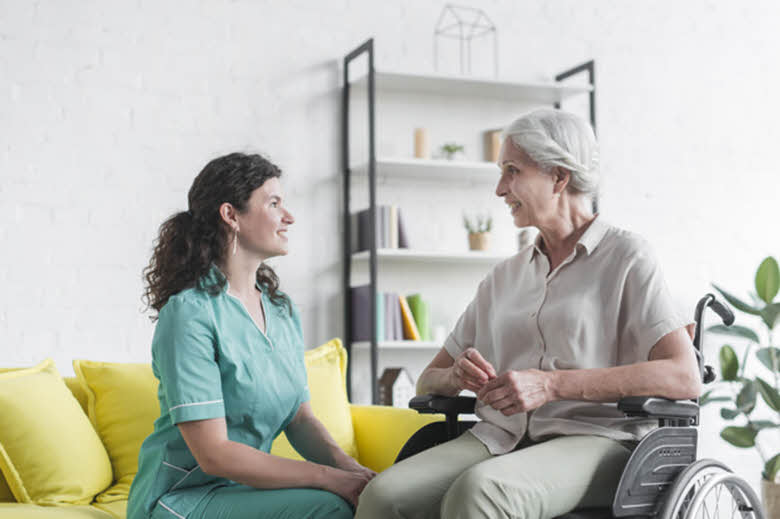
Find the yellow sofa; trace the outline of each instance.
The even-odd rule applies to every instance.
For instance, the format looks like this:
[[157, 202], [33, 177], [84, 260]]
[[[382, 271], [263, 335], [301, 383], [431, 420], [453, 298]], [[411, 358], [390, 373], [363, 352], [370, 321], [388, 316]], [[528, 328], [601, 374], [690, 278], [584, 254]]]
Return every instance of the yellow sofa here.
[[[156, 396], [157, 384], [148, 365], [73, 361], [77, 376], [64, 378], [65, 383], [87, 417], [106, 450], [106, 459], [111, 465], [107, 481], [112, 480], [94, 499], [90, 496], [80, 504], [37, 503], [33, 493], [15, 483], [9, 489], [10, 474], [0, 474], [0, 519], [96, 519], [125, 518], [127, 491], [137, 468], [138, 449], [143, 439], [152, 429], [152, 422], [160, 412]], [[363, 464], [379, 472], [391, 465], [401, 447], [414, 431], [428, 423], [444, 419], [439, 415], [422, 416], [411, 410], [379, 406], [352, 405], [348, 402], [345, 389], [346, 353], [339, 340], [335, 339], [305, 353], [313, 409], [343, 449]], [[282, 434], [273, 445], [272, 453], [288, 457], [299, 457]], [[4, 466], [0, 458], [0, 470], [12, 471], [13, 462], [0, 441], [0, 456], [6, 456]], [[0, 384], [0, 414], [9, 400], [2, 399], [6, 386]], [[35, 445], [29, 445], [17, 457], [23, 457]], [[58, 427], [44, 434], [56, 435]], [[0, 382], [6, 377], [0, 369]]]

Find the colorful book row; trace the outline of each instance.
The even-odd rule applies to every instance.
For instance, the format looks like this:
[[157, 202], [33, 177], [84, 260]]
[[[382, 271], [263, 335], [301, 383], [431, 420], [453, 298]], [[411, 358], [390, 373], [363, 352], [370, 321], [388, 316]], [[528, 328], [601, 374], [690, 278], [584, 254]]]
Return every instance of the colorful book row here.
[[[418, 293], [406, 297], [392, 292], [376, 292], [376, 320], [377, 324], [376, 341], [423, 340], [430, 340], [431, 336], [427, 304]], [[352, 309], [352, 340], [356, 342], [369, 341], [371, 336], [370, 309], [370, 285], [351, 287]]]
[[[377, 248], [409, 248], [408, 241], [399, 207], [392, 205], [381, 205], [375, 207], [376, 213], [376, 225], [375, 229]], [[351, 253], [370, 249], [370, 213], [368, 209], [351, 214], [350, 228], [352, 245]]]

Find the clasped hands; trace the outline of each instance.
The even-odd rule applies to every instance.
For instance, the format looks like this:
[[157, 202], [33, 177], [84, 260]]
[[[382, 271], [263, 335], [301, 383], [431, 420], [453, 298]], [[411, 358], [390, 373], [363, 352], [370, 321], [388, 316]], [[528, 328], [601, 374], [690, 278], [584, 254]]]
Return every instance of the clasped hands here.
[[493, 366], [474, 348], [468, 348], [456, 358], [450, 370], [451, 383], [460, 390], [465, 389], [473, 391], [481, 401], [499, 411], [506, 416], [533, 410], [554, 399], [551, 387], [551, 378], [549, 373], [537, 369], [519, 370], [511, 370], [498, 374]]

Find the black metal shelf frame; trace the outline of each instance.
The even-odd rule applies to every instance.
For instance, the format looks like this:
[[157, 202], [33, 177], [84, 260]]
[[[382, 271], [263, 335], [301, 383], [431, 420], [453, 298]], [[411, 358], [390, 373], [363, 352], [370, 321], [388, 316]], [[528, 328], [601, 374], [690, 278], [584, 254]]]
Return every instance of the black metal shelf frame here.
[[[353, 61], [365, 54], [368, 59], [367, 86], [368, 130], [368, 165], [369, 221], [368, 238], [369, 242], [370, 304], [369, 314], [371, 335], [370, 344], [371, 400], [373, 404], [378, 404], [378, 344], [376, 338], [376, 296], [378, 284], [377, 249], [375, 232], [376, 226], [376, 159], [375, 136], [376, 135], [374, 45], [373, 38], [366, 41], [344, 57], [343, 64], [342, 108], [342, 151], [343, 177], [343, 260], [344, 327], [345, 347], [348, 353], [347, 380], [348, 397], [352, 400], [352, 342], [352, 302], [350, 294], [351, 280], [351, 263], [350, 186], [351, 188], [349, 111], [350, 105], [350, 66]], [[595, 64], [592, 60], [562, 72], [554, 78], [557, 83], [586, 71], [592, 89], [589, 94], [590, 122], [596, 131], [595, 108]], [[594, 213], [597, 208], [597, 202], [594, 198]], [[555, 108], [560, 108], [560, 103], [555, 103]]]

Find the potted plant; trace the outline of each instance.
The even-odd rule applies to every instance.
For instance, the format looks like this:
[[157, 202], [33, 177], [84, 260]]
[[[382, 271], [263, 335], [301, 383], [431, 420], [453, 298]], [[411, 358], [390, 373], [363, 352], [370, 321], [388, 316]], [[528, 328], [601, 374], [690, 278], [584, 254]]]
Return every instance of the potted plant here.
[[[760, 265], [755, 276], [755, 294], [751, 294], [752, 303], [747, 303], [713, 284], [714, 288], [735, 308], [744, 314], [758, 318], [762, 324], [762, 334], [758, 333], [748, 326], [736, 325], [729, 327], [718, 325], [710, 327], [707, 331], [748, 340], [740, 359], [732, 345], [725, 344], [719, 350], [720, 379], [712, 390], [704, 394], [700, 400], [701, 405], [717, 403], [723, 406], [720, 411], [722, 419], [735, 423], [724, 428], [719, 435], [726, 441], [739, 448], [755, 448], [764, 463], [762, 474], [762, 496], [768, 517], [780, 517], [780, 451], [776, 436], [780, 427], [780, 392], [778, 386], [780, 371], [780, 350], [774, 344], [773, 330], [780, 321], [780, 302], [774, 301], [780, 287], [780, 272], [777, 261], [772, 257], [767, 257]], [[758, 394], [770, 410], [770, 419], [756, 419], [752, 414], [758, 404]], [[769, 376], [765, 378], [756, 374], [760, 365], [767, 369]]]
[[489, 234], [492, 227], [492, 217], [488, 214], [480, 214], [473, 217], [464, 214], [463, 218], [464, 226], [468, 232], [469, 246], [470, 250], [487, 250], [489, 245]]
[[443, 157], [448, 160], [452, 160], [460, 156], [465, 152], [465, 148], [463, 145], [452, 142], [443, 144], [440, 148], [440, 151]]

